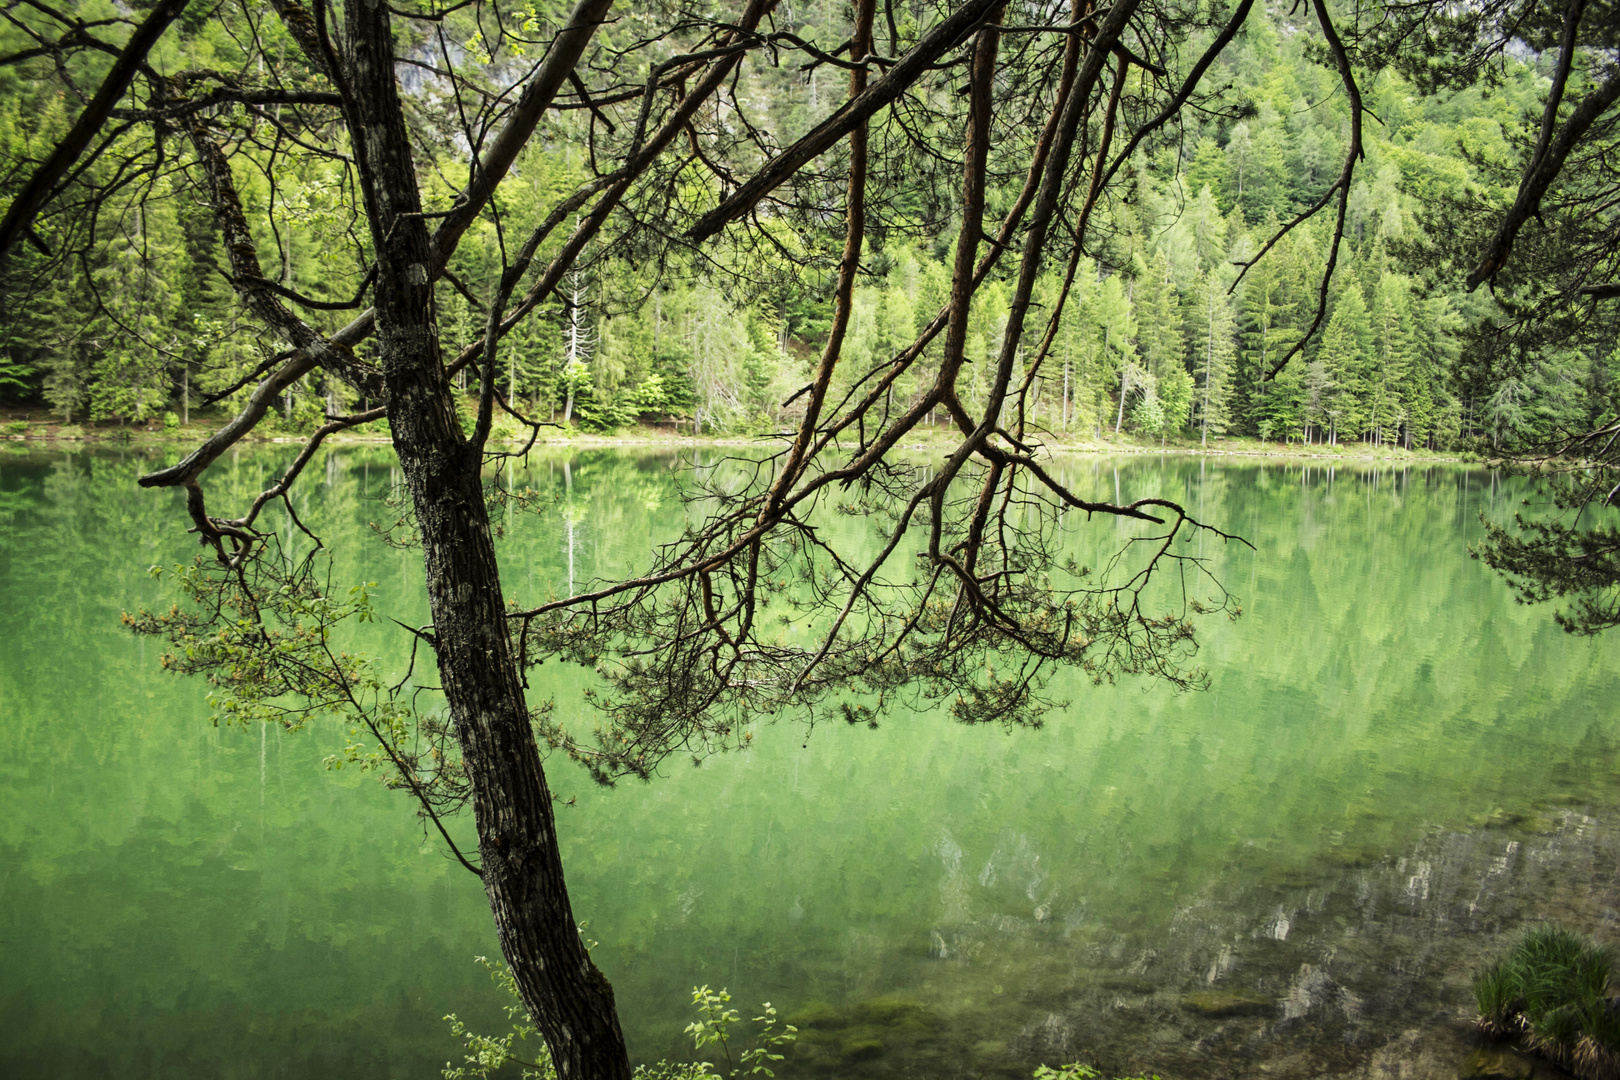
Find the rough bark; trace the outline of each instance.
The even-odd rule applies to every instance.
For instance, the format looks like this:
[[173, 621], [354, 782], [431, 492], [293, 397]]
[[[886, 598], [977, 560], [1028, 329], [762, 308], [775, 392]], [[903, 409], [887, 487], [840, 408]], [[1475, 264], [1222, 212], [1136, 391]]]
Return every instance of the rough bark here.
[[390, 20], [387, 5], [355, 3], [347, 8], [351, 111], [378, 268], [375, 309], [393, 441], [417, 516], [443, 688], [472, 788], [484, 884], [502, 947], [524, 1001], [552, 1052], [563, 1080], [628, 1080], [630, 1069], [610, 986], [592, 962], [579, 936], [567, 895], [552, 806], [510, 640], [495, 551], [480, 479], [480, 453], [462, 435], [449, 376], [441, 359], [431, 300], [434, 246], [424, 219], [393, 69]]

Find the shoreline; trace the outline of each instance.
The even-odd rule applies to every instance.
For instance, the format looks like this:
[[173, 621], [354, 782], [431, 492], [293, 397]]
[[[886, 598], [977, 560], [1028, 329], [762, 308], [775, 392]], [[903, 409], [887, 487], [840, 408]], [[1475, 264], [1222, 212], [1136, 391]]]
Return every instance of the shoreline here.
[[[1456, 453], [1363, 447], [1331, 449], [1267, 443], [1246, 439], [1220, 440], [1231, 445], [1215, 447], [1193, 443], [1149, 444], [1090, 440], [1040, 443], [1040, 450], [1047, 455], [1115, 455], [1293, 459], [1307, 461], [1405, 464], [1422, 463], [1462, 464], [1489, 467], [1489, 462]], [[218, 429], [212, 425], [195, 423], [180, 432], [138, 428], [85, 429], [77, 425], [42, 425], [38, 428], [0, 434], [0, 442], [57, 446], [75, 445], [152, 446], [194, 445]], [[560, 437], [536, 438], [531, 449], [640, 449], [665, 452], [708, 447], [757, 447], [765, 444], [766, 436], [701, 436], [644, 433], [636, 435], [576, 433]], [[334, 434], [323, 441], [332, 445], [390, 445], [390, 439], [384, 435]], [[307, 441], [308, 435], [273, 434], [244, 437], [240, 443], [251, 445], [298, 445]], [[900, 451], [926, 451], [947, 446], [947, 440], [927, 431], [922, 439], [897, 444]], [[500, 440], [506, 447], [521, 446], [527, 440]], [[76, 429], [70, 434], [61, 433], [64, 426]]]

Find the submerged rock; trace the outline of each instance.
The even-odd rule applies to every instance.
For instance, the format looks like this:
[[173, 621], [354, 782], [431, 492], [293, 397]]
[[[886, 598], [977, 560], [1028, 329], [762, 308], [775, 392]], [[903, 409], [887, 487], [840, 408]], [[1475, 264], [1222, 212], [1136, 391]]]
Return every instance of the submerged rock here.
[[1488, 1046], [1477, 1049], [1466, 1058], [1458, 1070], [1459, 1080], [1531, 1080], [1537, 1074], [1537, 1062], [1511, 1047], [1503, 1046]]
[[885, 996], [859, 1002], [853, 1011], [862, 1022], [883, 1027], [898, 1027], [931, 1029], [940, 1025], [942, 1019], [919, 1001], [901, 996]]
[[881, 1040], [873, 1037], [858, 1037], [846, 1040], [841, 1046], [841, 1057], [844, 1062], [849, 1063], [871, 1060], [882, 1056], [885, 1052], [885, 1047]]
[[1207, 991], [1188, 994], [1181, 1001], [1185, 1009], [1206, 1017], [1270, 1016], [1275, 1012], [1275, 1003], [1263, 998], [1222, 991]]
[[829, 1004], [823, 1001], [811, 1001], [785, 1018], [785, 1022], [793, 1025], [801, 1030], [814, 1029], [833, 1029], [846, 1027], [850, 1020]]
[[796, 1064], [814, 1069], [836, 1068], [840, 1063], [839, 1044], [836, 1036], [826, 1032], [813, 1030], [801, 1030], [796, 1041], [792, 1044], [791, 1057]]
[[1005, 1057], [1008, 1050], [1008, 1044], [1002, 1040], [982, 1040], [973, 1044], [972, 1051], [977, 1058], [996, 1059]]

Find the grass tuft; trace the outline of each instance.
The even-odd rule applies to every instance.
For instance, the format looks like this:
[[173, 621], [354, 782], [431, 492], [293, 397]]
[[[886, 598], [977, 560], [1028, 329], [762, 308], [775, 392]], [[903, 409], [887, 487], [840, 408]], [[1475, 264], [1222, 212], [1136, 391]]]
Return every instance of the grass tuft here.
[[1479, 1012], [1477, 1027], [1492, 1038], [1522, 1038], [1526, 1046], [1587, 1080], [1620, 1080], [1620, 1013], [1608, 995], [1614, 957], [1608, 949], [1564, 928], [1548, 925], [1526, 931], [1505, 958], [1477, 972], [1472, 985]]

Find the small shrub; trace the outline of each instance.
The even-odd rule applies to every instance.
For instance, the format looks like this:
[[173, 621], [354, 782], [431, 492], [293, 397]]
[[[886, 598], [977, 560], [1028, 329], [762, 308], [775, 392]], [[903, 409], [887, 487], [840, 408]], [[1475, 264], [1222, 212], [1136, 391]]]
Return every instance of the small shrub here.
[[[772, 1067], [784, 1061], [786, 1048], [797, 1039], [798, 1027], [779, 1023], [777, 1011], [767, 1002], [752, 1022], [758, 1026], [751, 1048], [741, 1050], [734, 1062], [732, 1055], [734, 1029], [741, 1024], [741, 1014], [730, 1006], [731, 997], [725, 989], [714, 991], [703, 985], [692, 990], [692, 1001], [699, 1018], [685, 1028], [698, 1052], [715, 1051], [726, 1060], [723, 1068], [705, 1061], [637, 1065], [634, 1080], [741, 1080], [758, 1077], [770, 1080], [776, 1076]], [[486, 969], [507, 1001], [503, 1008], [513, 1025], [503, 1037], [474, 1034], [454, 1014], [446, 1015], [453, 1036], [462, 1043], [464, 1065], [458, 1067], [448, 1062], [441, 1074], [447, 1080], [488, 1080], [490, 1074], [509, 1065], [519, 1065], [524, 1080], [557, 1080], [557, 1071], [519, 995], [516, 981], [507, 965], [479, 957], [475, 961]], [[1102, 1074], [1093, 1067], [1077, 1062], [1055, 1068], [1043, 1065], [1034, 1070], [1033, 1080], [1101, 1080]], [[828, 1005], [810, 1006], [805, 1011], [816, 1016], [836, 1016]], [[1156, 1075], [1115, 1080], [1162, 1080]]]
[[57, 428], [55, 432], [55, 437], [59, 439], [72, 440], [82, 439], [85, 436], [82, 427], [75, 425], [68, 425]]
[[[725, 1058], [725, 1068], [701, 1061], [637, 1066], [636, 1080], [741, 1080], [746, 1077], [775, 1078], [772, 1066], [784, 1061], [784, 1049], [796, 1039], [797, 1027], [779, 1024], [776, 1010], [767, 1002], [752, 1022], [758, 1026], [752, 1047], [742, 1049], [733, 1062], [734, 1026], [741, 1024], [741, 1014], [729, 1007], [730, 995], [724, 990], [712, 991], [706, 986], [695, 988], [691, 997], [699, 1018], [685, 1029], [699, 1052], [712, 1048]], [[475, 961], [488, 970], [494, 983], [508, 999], [504, 1009], [512, 1025], [507, 1035], [489, 1036], [474, 1033], [452, 1013], [443, 1018], [451, 1025], [451, 1034], [462, 1043], [464, 1064], [458, 1067], [448, 1062], [441, 1073], [445, 1080], [488, 1080], [490, 1074], [510, 1064], [521, 1066], [523, 1080], [558, 1080], [555, 1065], [522, 1001], [509, 966], [479, 956]]]
[[[1033, 1074], [1034, 1080], [1100, 1080], [1102, 1074], [1095, 1069], [1082, 1063], [1072, 1063], [1056, 1069], [1043, 1065], [1037, 1068]], [[1149, 1077], [1125, 1078], [1116, 1078], [1116, 1080], [1161, 1080], [1157, 1073]]]
[[5, 423], [5, 431], [11, 435], [23, 435], [29, 430], [30, 422], [26, 420], [14, 420]]
[[163, 429], [166, 434], [173, 434], [178, 432], [181, 427], [179, 417], [174, 412], [168, 411], [163, 414]]

